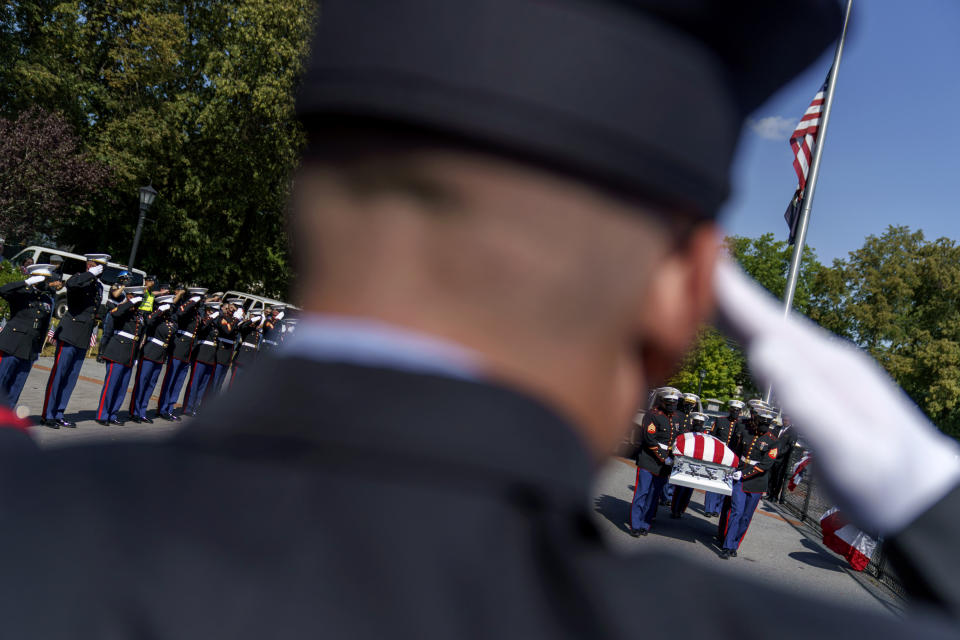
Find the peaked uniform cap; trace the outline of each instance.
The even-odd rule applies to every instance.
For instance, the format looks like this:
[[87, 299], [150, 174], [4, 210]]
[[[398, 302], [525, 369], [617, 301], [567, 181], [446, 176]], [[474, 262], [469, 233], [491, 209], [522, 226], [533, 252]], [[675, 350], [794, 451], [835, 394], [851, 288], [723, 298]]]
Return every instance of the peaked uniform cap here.
[[823, 53], [840, 32], [841, 12], [836, 0], [418, 0], [327, 0], [323, 6], [296, 108], [311, 137], [309, 148], [324, 149], [323, 133], [342, 127], [343, 119], [411, 128], [465, 146], [512, 157], [577, 177], [625, 195], [703, 217], [713, 217], [728, 194], [730, 166], [745, 117]]
[[86, 260], [100, 264], [105, 264], [110, 261], [111, 257], [109, 254], [95, 253], [90, 254], [85, 254], [84, 256]]
[[40, 276], [51, 277], [57, 268], [50, 264], [35, 264], [27, 267], [26, 269], [28, 276]]

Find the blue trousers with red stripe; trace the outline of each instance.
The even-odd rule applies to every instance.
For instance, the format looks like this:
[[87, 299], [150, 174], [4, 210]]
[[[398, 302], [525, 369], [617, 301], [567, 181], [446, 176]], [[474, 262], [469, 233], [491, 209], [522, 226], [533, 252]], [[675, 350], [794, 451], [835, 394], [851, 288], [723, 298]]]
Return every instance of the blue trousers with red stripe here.
[[192, 368], [189, 382], [185, 397], [185, 403], [186, 411], [191, 413], [198, 411], [205, 392], [208, 385], [211, 382], [215, 365], [198, 361], [195, 361]]
[[726, 515], [725, 530], [723, 537], [723, 549], [737, 550], [742, 542], [752, 520], [754, 514], [763, 494], [759, 493], [748, 493], [743, 491], [741, 481], [736, 481], [733, 486], [730, 502], [729, 511]]
[[693, 488], [682, 486], [675, 486], [671, 504], [671, 511], [676, 516], [682, 515], [687, 509], [693, 493]]
[[180, 394], [180, 391], [190, 367], [190, 363], [186, 361], [171, 357], [168, 359], [167, 368], [162, 381], [158, 405], [158, 414], [167, 414], [172, 413]]
[[132, 367], [107, 361], [105, 379], [97, 414], [97, 420], [116, 420], [128, 387]]
[[33, 365], [33, 361], [22, 359], [6, 353], [0, 352], [0, 387], [6, 395], [10, 408], [15, 407]]
[[157, 383], [163, 365], [159, 363], [146, 359], [142, 359], [138, 368], [131, 399], [130, 410], [130, 414], [141, 418], [146, 417], [146, 413], [151, 395]]
[[50, 373], [44, 399], [42, 415], [46, 420], [62, 419], [79, 376], [86, 356], [87, 350], [58, 340], [54, 363]]
[[212, 383], [207, 395], [214, 395], [220, 393], [230, 367], [230, 365], [218, 363], [213, 373]]
[[720, 513], [723, 506], [725, 495], [711, 492], [707, 492], [704, 501], [704, 513]]
[[632, 528], [636, 530], [649, 530], [656, 515], [660, 496], [667, 478], [659, 477], [648, 471], [638, 468], [633, 499], [631, 507], [630, 519]]

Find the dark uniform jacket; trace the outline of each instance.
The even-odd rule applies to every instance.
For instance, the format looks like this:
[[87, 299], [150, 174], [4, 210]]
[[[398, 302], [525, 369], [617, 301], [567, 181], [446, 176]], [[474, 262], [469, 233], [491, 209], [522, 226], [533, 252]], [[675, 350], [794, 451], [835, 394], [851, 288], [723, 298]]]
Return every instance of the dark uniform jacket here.
[[178, 326], [176, 335], [173, 344], [172, 357], [184, 361], [190, 361], [196, 337], [196, 333], [201, 321], [200, 310], [203, 304], [202, 296], [199, 301], [194, 302], [188, 298], [176, 309], [175, 320]]
[[132, 366], [136, 360], [140, 346], [140, 341], [143, 331], [143, 319], [137, 305], [126, 300], [109, 311], [113, 319], [113, 331], [101, 355], [103, 359], [128, 367]]
[[38, 357], [50, 322], [54, 300], [52, 295], [22, 281], [17, 281], [0, 286], [0, 294], [7, 302], [10, 308], [11, 317], [0, 333], [0, 351], [24, 360], [35, 361]]
[[218, 333], [216, 359], [217, 365], [230, 365], [234, 355], [237, 345], [237, 339], [239, 335], [237, 328], [239, 321], [232, 317], [220, 317], [218, 325]]
[[142, 352], [142, 357], [153, 362], [162, 364], [166, 361], [168, 353], [177, 329], [177, 325], [169, 315], [165, 316], [163, 312], [155, 311], [145, 320], [145, 331]]
[[67, 310], [60, 322], [56, 332], [56, 338], [68, 344], [84, 350], [89, 349], [91, 336], [96, 326], [97, 314], [103, 295], [103, 288], [96, 276], [89, 272], [76, 273], [65, 282], [66, 292]]
[[111, 337], [116, 329], [114, 322], [115, 317], [112, 312], [120, 304], [126, 299], [125, 295], [121, 293], [120, 297], [116, 298], [109, 296], [98, 312], [99, 318], [102, 323], [102, 331], [99, 344], [99, 354], [101, 358]]
[[247, 320], [241, 321], [237, 327], [238, 339], [238, 349], [236, 357], [234, 361], [236, 365], [247, 366], [253, 363], [257, 355], [261, 336], [261, 330], [257, 324]]
[[196, 340], [194, 344], [194, 359], [198, 362], [209, 364], [216, 364], [218, 346], [219, 322], [219, 316], [216, 318], [211, 318], [207, 315], [201, 322], [196, 332]]
[[262, 332], [261, 349], [266, 352], [278, 346], [282, 340], [282, 320], [267, 319], [263, 327]]
[[[266, 359], [171, 442], [86, 445], [10, 455], [0, 465], [0, 617], [6, 637], [54, 640], [81, 638], [179, 640], [282, 640], [328, 638], [383, 640], [474, 638], [572, 639], [705, 638], [725, 640], [764, 637], [774, 628], [776, 640], [853, 637], [955, 639], [956, 628], [926, 612], [898, 616], [870, 613], [763, 585], [661, 549], [625, 555], [610, 551], [592, 519], [594, 464], [574, 430], [557, 415], [525, 396], [494, 385], [357, 366]], [[960, 555], [955, 544], [960, 496], [956, 491], [894, 540], [898, 560], [909, 562], [908, 589], [953, 616], [960, 616]], [[668, 622], [639, 634], [638, 615], [652, 601]], [[693, 616], [687, 598], [663, 598], [680, 592], [698, 602]]]
[[742, 420], [738, 419], [731, 421], [729, 417], [720, 417], [715, 420], [712, 427], [711, 434], [722, 441], [734, 451], [738, 451], [744, 428]]
[[778, 450], [778, 461], [782, 462], [787, 460], [793, 448], [798, 443], [798, 435], [796, 429], [792, 426], [784, 426], [779, 433]]
[[639, 467], [661, 477], [666, 477], [670, 475], [671, 467], [665, 464], [667, 458], [671, 457], [673, 444], [680, 431], [678, 421], [656, 408], [646, 412], [641, 422], [641, 445], [637, 462]]
[[744, 492], [751, 493], [761, 493], [766, 491], [768, 487], [769, 476], [768, 472], [775, 462], [779, 453], [778, 446], [779, 439], [775, 431], [769, 430], [761, 434], [745, 430], [742, 435], [742, 439], [735, 451], [741, 459], [739, 469], [742, 473], [742, 487]]

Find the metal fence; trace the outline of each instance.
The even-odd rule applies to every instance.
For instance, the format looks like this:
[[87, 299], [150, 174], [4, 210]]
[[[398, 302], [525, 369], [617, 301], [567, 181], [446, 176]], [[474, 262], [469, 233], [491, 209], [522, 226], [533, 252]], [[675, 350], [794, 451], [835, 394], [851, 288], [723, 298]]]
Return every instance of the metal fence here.
[[[804, 479], [791, 493], [786, 486], [789, 481], [791, 470], [802, 457], [805, 450], [798, 446], [793, 448], [786, 467], [787, 473], [782, 494], [783, 506], [790, 512], [797, 516], [800, 521], [821, 536], [820, 521], [822, 515], [836, 504], [818, 483], [815, 472], [806, 474]], [[864, 572], [900, 596], [905, 596], [905, 590], [893, 569], [887, 561], [881, 544], [877, 549]], [[815, 462], [810, 465], [812, 470]]]

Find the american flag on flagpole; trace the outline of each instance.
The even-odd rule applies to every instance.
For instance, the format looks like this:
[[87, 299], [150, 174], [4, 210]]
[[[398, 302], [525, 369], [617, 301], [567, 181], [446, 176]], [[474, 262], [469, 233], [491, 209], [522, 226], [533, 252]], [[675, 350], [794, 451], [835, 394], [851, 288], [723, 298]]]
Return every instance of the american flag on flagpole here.
[[798, 179], [798, 187], [784, 216], [790, 228], [789, 244], [794, 244], [797, 223], [800, 217], [800, 210], [808, 174], [819, 132], [822, 111], [830, 73], [828, 73], [827, 78], [817, 93], [790, 137], [790, 145], [794, 155], [793, 165]]

